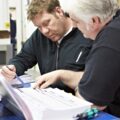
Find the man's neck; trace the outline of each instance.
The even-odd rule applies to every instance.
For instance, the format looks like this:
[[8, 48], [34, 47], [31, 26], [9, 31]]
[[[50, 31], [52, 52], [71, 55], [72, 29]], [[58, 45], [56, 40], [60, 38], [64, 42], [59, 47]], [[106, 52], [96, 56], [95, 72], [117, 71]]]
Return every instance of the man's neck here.
[[63, 36], [64, 37], [60, 37], [62, 38], [56, 42], [59, 44], [60, 44], [63, 38], [66, 36], [72, 31], [73, 27], [75, 27], [75, 23], [69, 18], [67, 18], [67, 24], [66, 22], [67, 27], [66, 32]]
[[60, 44], [63, 38], [69, 34], [72, 30], [73, 27], [71, 26], [67, 32], [65, 33], [61, 39], [56, 42], [59, 44]]

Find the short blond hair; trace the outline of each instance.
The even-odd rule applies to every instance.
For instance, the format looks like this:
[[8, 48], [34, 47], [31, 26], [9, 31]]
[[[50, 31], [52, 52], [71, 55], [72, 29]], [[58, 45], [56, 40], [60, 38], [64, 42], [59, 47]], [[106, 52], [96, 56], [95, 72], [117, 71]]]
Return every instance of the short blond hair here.
[[32, 0], [28, 8], [27, 13], [27, 19], [29, 20], [33, 20], [36, 15], [38, 14], [42, 14], [43, 11], [45, 11], [49, 13], [52, 13], [54, 11], [55, 7], [59, 6], [60, 7], [59, 1], [57, 0]]

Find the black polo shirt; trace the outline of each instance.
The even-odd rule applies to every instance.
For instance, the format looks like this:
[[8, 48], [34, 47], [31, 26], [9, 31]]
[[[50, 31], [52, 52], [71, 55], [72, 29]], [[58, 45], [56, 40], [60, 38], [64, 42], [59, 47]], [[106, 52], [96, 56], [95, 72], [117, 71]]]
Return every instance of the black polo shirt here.
[[99, 33], [94, 42], [94, 44], [90, 53], [88, 57], [86, 66], [85, 67], [85, 72], [79, 84], [79, 90], [81, 95], [87, 100], [97, 105], [104, 106], [108, 105], [107, 109], [107, 113], [108, 111], [109, 113], [120, 117], [120, 16], [118, 15]]
[[[41, 74], [42, 75], [49, 72], [60, 69], [66, 69], [76, 71], [83, 71], [85, 67], [86, 57], [87, 57], [92, 46], [92, 41], [84, 38], [82, 34], [77, 28], [73, 28], [71, 32], [64, 37], [60, 43], [61, 44], [57, 44], [50, 39], [49, 39], [45, 36], [37, 29], [34, 32], [31, 36], [24, 44], [21, 50], [15, 57], [10, 60], [9, 64], [14, 64], [16, 68], [16, 71], [18, 75], [21, 75], [30, 68], [37, 64], [38, 64], [39, 69]], [[75, 91], [64, 84], [60, 81], [57, 82], [51, 85], [51, 87], [56, 87], [60, 89], [64, 90], [67, 92], [73, 92]], [[81, 51], [82, 51], [82, 53], [81, 57], [77, 60]]]

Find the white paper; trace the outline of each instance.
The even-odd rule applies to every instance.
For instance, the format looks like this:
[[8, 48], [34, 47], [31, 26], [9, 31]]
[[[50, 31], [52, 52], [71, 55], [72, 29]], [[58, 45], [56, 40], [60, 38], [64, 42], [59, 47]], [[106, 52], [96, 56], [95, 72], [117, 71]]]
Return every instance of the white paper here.
[[73, 120], [73, 118], [74, 116], [83, 112], [89, 108], [90, 108], [91, 105], [92, 104], [84, 100], [78, 98], [74, 96], [56, 88], [55, 89], [51, 88], [42, 89], [24, 88], [14, 88], [2, 77], [0, 77], [0, 89], [3, 96], [8, 96], [18, 107], [25, 117], [26, 120]]
[[[65, 92], [60, 90], [56, 88], [57, 89], [50, 88], [38, 90], [34, 90], [31, 88], [23, 88], [19, 89], [22, 90], [22, 96], [24, 99], [24, 100], [29, 107], [30, 111], [32, 111], [31, 113], [34, 119], [35, 120], [63, 120], [61, 119], [68, 120], [72, 120], [75, 115], [83, 112], [87, 109], [90, 108], [90, 103], [83, 100], [81, 100], [76, 97], [75, 97], [71, 94], [65, 93]], [[18, 93], [19, 95], [19, 91], [17, 91]]]

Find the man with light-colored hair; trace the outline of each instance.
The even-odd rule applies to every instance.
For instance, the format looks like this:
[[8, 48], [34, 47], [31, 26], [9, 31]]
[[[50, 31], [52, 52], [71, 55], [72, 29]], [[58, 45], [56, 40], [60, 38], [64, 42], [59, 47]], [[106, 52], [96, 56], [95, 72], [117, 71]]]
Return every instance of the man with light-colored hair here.
[[[33, 23], [37, 28], [31, 36], [24, 44], [22, 50], [12, 59], [11, 59], [9, 63], [11, 65], [5, 66], [3, 67], [1, 73], [7, 78], [5, 79], [12, 80], [15, 76], [17, 72], [17, 75], [21, 75], [25, 73], [24, 72], [38, 63], [38, 66], [42, 75], [57, 69], [65, 69], [77, 71], [82, 71], [84, 70], [86, 58], [91, 48], [92, 43], [93, 42], [89, 40], [84, 38], [82, 34], [78, 29], [74, 27], [73, 21], [65, 14], [61, 8], [58, 0], [32, 0], [28, 8], [27, 15], [28, 19], [32, 21]], [[75, 92], [67, 86], [65, 85], [61, 82], [57, 82], [52, 85], [52, 87], [57, 87], [68, 92]], [[79, 55], [82, 50], [82, 54], [80, 58], [79, 59]]]
[[[117, 1], [118, 0], [60, 0], [60, 3], [64, 11], [69, 13], [71, 19], [77, 23], [77, 27], [81, 30], [86, 38], [90, 38], [95, 41], [89, 55], [86, 63], [85, 70], [84, 74], [81, 74], [81, 72], [76, 72], [70, 71], [60, 70], [47, 74], [41, 78], [41, 81], [38, 81], [35, 87], [39, 87], [44, 88], [56, 81], [61, 80], [66, 84], [71, 87], [71, 88], [79, 91], [79, 96], [91, 102], [100, 109], [103, 110], [107, 111], [109, 113], [120, 117], [120, 14], [119, 7]], [[44, 81], [45, 81], [42, 85], [40, 83]], [[52, 78], [54, 79], [49, 79]], [[77, 82], [74, 81], [76, 80]]]

